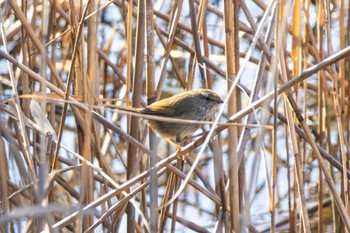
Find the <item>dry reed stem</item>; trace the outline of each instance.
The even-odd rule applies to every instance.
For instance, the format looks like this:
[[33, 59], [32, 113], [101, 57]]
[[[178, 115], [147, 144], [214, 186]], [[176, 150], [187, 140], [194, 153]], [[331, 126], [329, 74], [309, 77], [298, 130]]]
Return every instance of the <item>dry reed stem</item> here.
[[[0, 231], [82, 231], [174, 232], [178, 231], [211, 232], [231, 232], [231, 228], [257, 232], [266, 230], [272, 232], [283, 228], [291, 231], [322, 232], [332, 226], [334, 231], [347, 231], [350, 227], [348, 200], [348, 181], [350, 174], [348, 166], [349, 128], [348, 73], [350, 49], [347, 37], [350, 27], [347, 11], [348, 3], [342, 0], [330, 9], [330, 1], [281, 2], [276, 7], [274, 0], [266, 4], [259, 0], [218, 2], [209, 0], [175, 1], [158, 5], [150, 1], [88, 1], [81, 5], [73, 1], [44, 1], [36, 3], [22, 1], [22, 5], [12, 0], [3, 9], [1, 17], [1, 33], [0, 66], [2, 70], [0, 78], [0, 128], [1, 206]], [[215, 89], [229, 105], [222, 107], [220, 114], [224, 113], [216, 130], [187, 140], [179, 154], [187, 156], [183, 167], [174, 152], [144, 124], [144, 116], [131, 114], [132, 121], [127, 121], [128, 115], [117, 109], [121, 105], [144, 106], [168, 94], [199, 87]], [[311, 199], [318, 205], [318, 218], [311, 217], [315, 210], [307, 208]], [[314, 125], [306, 125], [305, 120], [314, 112], [319, 116]], [[46, 134], [52, 127], [58, 135], [58, 141]], [[257, 215], [262, 215], [269, 228], [262, 228]], [[32, 108], [31, 98], [41, 100], [38, 108]], [[271, 208], [262, 202], [258, 198], [270, 198]], [[280, 221], [281, 211], [289, 216]], [[231, 96], [231, 87], [240, 87]], [[331, 193], [332, 201], [324, 198]], [[170, 122], [182, 123], [178, 118]], [[318, 18], [313, 18], [313, 8]], [[226, 81], [228, 89], [222, 88]], [[53, 163], [56, 169], [49, 170]], [[143, 45], [146, 39], [146, 51]]]

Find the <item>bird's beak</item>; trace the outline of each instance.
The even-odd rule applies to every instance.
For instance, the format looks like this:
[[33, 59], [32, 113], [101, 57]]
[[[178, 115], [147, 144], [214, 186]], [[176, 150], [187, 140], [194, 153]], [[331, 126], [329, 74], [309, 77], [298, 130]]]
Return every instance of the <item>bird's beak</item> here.
[[220, 104], [224, 102], [221, 98], [217, 98], [219, 99], [216, 99], [216, 102]]

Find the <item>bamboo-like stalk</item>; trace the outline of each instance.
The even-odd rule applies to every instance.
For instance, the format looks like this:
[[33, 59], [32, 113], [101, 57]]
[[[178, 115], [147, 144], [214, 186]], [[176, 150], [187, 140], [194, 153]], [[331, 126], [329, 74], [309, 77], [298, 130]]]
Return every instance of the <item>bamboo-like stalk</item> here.
[[[225, 28], [226, 34], [225, 49], [227, 72], [227, 87], [229, 91], [235, 78], [235, 74], [238, 72], [239, 62], [239, 46], [237, 13], [238, 11], [238, 1], [224, 1], [224, 14]], [[239, 217], [239, 196], [238, 171], [237, 146], [237, 129], [233, 128], [229, 128], [228, 135], [229, 149], [228, 153], [229, 175], [228, 175], [230, 182], [229, 195], [230, 211], [230, 215], [231, 231], [240, 232]], [[237, 107], [235, 97], [237, 92], [233, 92], [231, 96], [229, 96], [228, 107], [228, 114], [232, 115], [238, 110]]]
[[159, 100], [161, 93], [163, 89], [163, 85], [165, 77], [165, 71], [168, 59], [169, 59], [171, 47], [172, 47], [175, 36], [175, 34], [179, 20], [182, 8], [183, 0], [179, 0], [174, 2], [174, 10], [173, 8], [174, 17], [171, 22], [171, 24], [168, 28], [169, 33], [169, 37], [167, 41], [166, 46], [164, 53], [164, 58], [162, 59], [162, 63], [161, 63], [159, 80], [156, 89], [156, 100]]
[[[29, 141], [28, 136], [26, 133], [23, 116], [24, 115], [20, 107], [19, 98], [15, 98], [14, 104], [20, 126], [20, 131], [17, 132], [17, 136], [22, 139], [21, 140], [20, 144], [22, 145], [22, 152], [24, 155], [28, 168], [29, 179], [33, 182], [36, 178], [36, 174], [34, 168], [33, 160], [29, 155]], [[18, 95], [17, 87], [16, 86], [18, 81], [19, 80], [15, 78], [13, 69], [13, 65], [9, 62], [7, 62], [7, 68], [9, 72], [10, 81], [13, 95], [17, 97]], [[7, 42], [5, 37], [5, 33], [4, 28], [2, 23], [1, 26], [0, 30], [1, 34], [1, 37], [4, 44], [5, 49], [5, 53], [8, 53], [7, 46]], [[20, 8], [16, 8], [19, 12], [20, 12]], [[12, 2], [14, 4], [13, 5], [17, 4]]]
[[[201, 23], [202, 22], [198, 21], [198, 27], [197, 24], [196, 15], [194, 5], [194, 0], [190, 0], [192, 1], [189, 1], [190, 15], [192, 30], [193, 39], [194, 43], [196, 59], [196, 61], [198, 61], [199, 68], [202, 81], [202, 86], [205, 87], [206, 83], [205, 81], [206, 79], [203, 65], [201, 48], [199, 38], [200, 33], [201, 35]], [[203, 8], [202, 11], [203, 13]]]
[[[347, 157], [345, 154], [345, 145], [344, 136], [343, 125], [341, 117], [341, 113], [339, 100], [339, 96], [334, 94], [339, 92], [338, 76], [334, 65], [335, 64], [331, 65], [332, 87], [333, 92], [332, 93], [334, 110], [334, 114], [336, 118], [337, 128], [339, 140], [339, 148], [341, 156], [342, 165], [344, 169], [347, 169]], [[326, 21], [330, 21], [326, 25], [326, 32], [327, 46], [328, 54], [333, 54], [333, 41], [330, 36], [330, 26], [331, 22], [330, 15], [329, 2], [325, 0], [325, 11]], [[343, 200], [347, 216], [349, 213], [349, 185], [347, 177], [342, 176], [342, 187], [343, 187], [341, 195], [343, 196]], [[346, 222], [344, 223], [345, 227], [345, 232], [349, 232], [349, 228]]]
[[[146, 1], [145, 13], [146, 25], [145, 23], [146, 39], [146, 70], [147, 74], [146, 79], [147, 79], [146, 90], [148, 99], [147, 104], [149, 105], [153, 103], [155, 99], [155, 72], [154, 49], [154, 8], [152, 0]], [[150, 184], [149, 188], [150, 198], [150, 228], [151, 232], [158, 232], [158, 186], [158, 179], [156, 171], [152, 168], [156, 165], [157, 160], [153, 157], [150, 157], [150, 161], [149, 166], [151, 170], [150, 177]], [[150, 148], [155, 154], [157, 149], [157, 139], [155, 133], [151, 130], [149, 130], [149, 140]]]
[[7, 159], [7, 154], [5, 148], [4, 140], [1, 137], [0, 140], [0, 149], [1, 153], [0, 158], [1, 163], [0, 164], [1, 170], [0, 175], [0, 179], [1, 183], [0, 186], [2, 191], [1, 194], [1, 201], [3, 204], [2, 210], [10, 212], [10, 201], [7, 197], [9, 196], [9, 187], [7, 184], [7, 180], [9, 179], [9, 175], [7, 166], [6, 165], [8, 164]]
[[[295, 164], [296, 182], [297, 190], [300, 203], [301, 211], [301, 216], [300, 218], [302, 222], [302, 230], [309, 233], [311, 232], [310, 225], [309, 216], [306, 207], [306, 202], [304, 188], [304, 177], [302, 173], [303, 170], [301, 160], [300, 151], [297, 140], [295, 129], [293, 126], [293, 122], [294, 120], [292, 114], [291, 108], [287, 105], [287, 101], [286, 103], [287, 107], [285, 108], [288, 122], [289, 130], [291, 138], [294, 157]], [[286, 69], [282, 66], [282, 75], [281, 75], [283, 80], [286, 81], [287, 79]], [[283, 65], [284, 63], [284, 57], [282, 52], [281, 51], [280, 60]]]
[[[141, 106], [142, 86], [142, 79], [144, 60], [144, 53], [145, 37], [144, 39], [145, 31], [145, 3], [142, 1], [138, 1], [138, 14], [136, 34], [135, 59], [135, 70], [133, 71], [132, 86], [132, 107], [136, 108]], [[128, 150], [127, 167], [127, 178], [130, 179], [133, 175], [134, 170], [137, 151], [138, 148], [133, 145], [134, 144], [129, 144]], [[135, 138], [139, 138], [139, 118], [135, 116], [132, 116], [130, 122], [129, 129], [129, 133], [131, 137]], [[130, 233], [135, 231], [135, 220], [134, 218], [135, 214], [134, 209], [131, 204], [128, 204], [127, 209], [127, 214], [129, 217], [127, 221], [128, 225], [127, 231]], [[128, 47], [129, 51], [133, 51], [132, 47]], [[121, 218], [121, 215], [118, 216]]]

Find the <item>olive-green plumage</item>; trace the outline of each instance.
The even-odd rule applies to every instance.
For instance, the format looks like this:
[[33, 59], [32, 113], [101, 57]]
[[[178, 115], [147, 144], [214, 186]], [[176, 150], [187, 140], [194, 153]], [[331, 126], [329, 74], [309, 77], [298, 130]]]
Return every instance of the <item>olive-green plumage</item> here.
[[[214, 91], [207, 89], [200, 89], [198, 90], [187, 91], [156, 102], [144, 108], [136, 109], [121, 108], [125, 110], [149, 115], [189, 120], [206, 121], [213, 117], [219, 104], [224, 102]], [[183, 138], [192, 134], [200, 127], [200, 124], [178, 123], [153, 120], [147, 120], [150, 127], [166, 139], [172, 139], [178, 142]]]

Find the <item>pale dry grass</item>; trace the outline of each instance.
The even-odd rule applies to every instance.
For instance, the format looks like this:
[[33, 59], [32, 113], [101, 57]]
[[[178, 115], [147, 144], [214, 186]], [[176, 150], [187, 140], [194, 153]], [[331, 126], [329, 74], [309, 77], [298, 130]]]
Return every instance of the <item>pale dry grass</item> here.
[[[1, 1], [0, 94], [0, 187], [1, 203], [0, 232], [93, 232], [245, 232], [301, 232], [350, 231], [349, 204], [349, 152], [350, 104], [348, 100], [349, 86], [349, 36], [348, 2], [315, 1], [224, 1], [176, 0], [171, 2], [151, 1], [34, 1]], [[225, 101], [215, 122], [202, 127], [207, 133], [196, 132], [196, 137], [187, 139], [180, 153], [149, 129], [143, 116], [118, 110], [119, 105], [142, 107], [175, 93], [196, 88], [209, 88], [218, 92]]]

